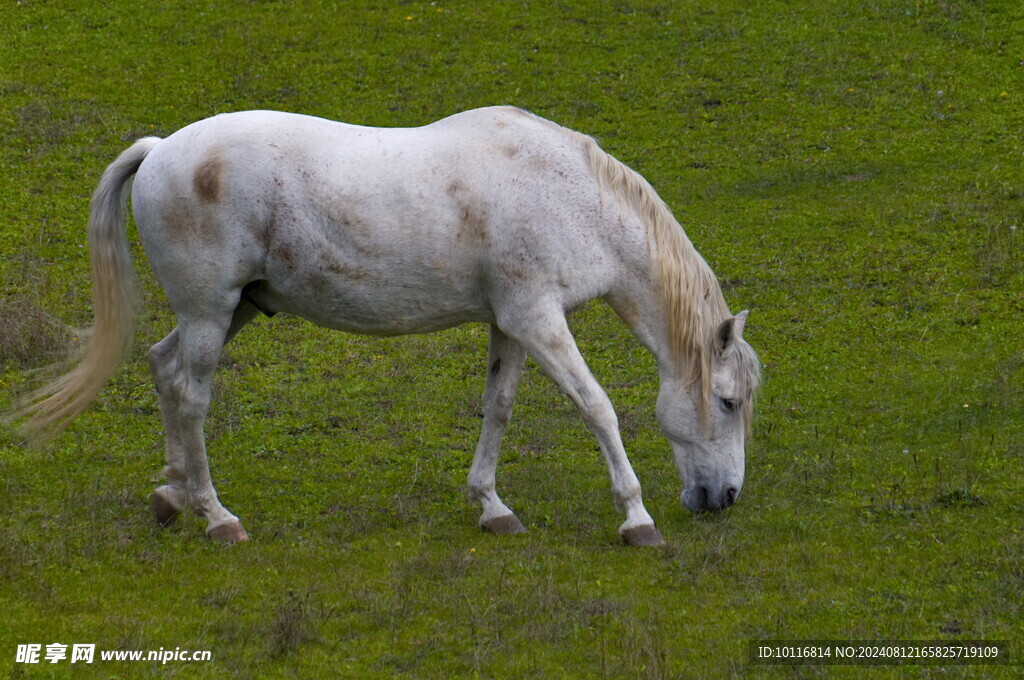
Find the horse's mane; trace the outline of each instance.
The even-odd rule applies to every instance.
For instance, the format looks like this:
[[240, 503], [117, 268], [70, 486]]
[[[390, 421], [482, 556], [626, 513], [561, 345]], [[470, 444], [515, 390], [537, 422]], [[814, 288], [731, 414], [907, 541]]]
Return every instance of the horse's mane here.
[[666, 316], [670, 349], [677, 374], [685, 384], [695, 385], [698, 389], [697, 407], [702, 421], [707, 422], [710, 405], [715, 333], [721, 323], [731, 315], [716, 277], [707, 263], [696, 250], [668, 207], [648, 182], [640, 175], [607, 153], [590, 137], [578, 133], [598, 183], [616, 198], [621, 206], [636, 214], [647, 228], [651, 253], [652, 278], [658, 284]]

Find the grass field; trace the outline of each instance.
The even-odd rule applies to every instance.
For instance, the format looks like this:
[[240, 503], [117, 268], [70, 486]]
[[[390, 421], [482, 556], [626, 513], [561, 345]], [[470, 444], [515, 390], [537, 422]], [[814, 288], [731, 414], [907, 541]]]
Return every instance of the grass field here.
[[[624, 547], [601, 454], [569, 401], [529, 362], [497, 474], [503, 497], [530, 530], [512, 539], [482, 534], [462, 491], [479, 428], [487, 330], [473, 325], [434, 335], [382, 340], [334, 334], [282, 316], [255, 321], [224, 353], [207, 430], [213, 477], [225, 505], [241, 517], [253, 540], [227, 549], [207, 541], [195, 516], [162, 531], [152, 522], [147, 501], [163, 462], [161, 427], [144, 351], [175, 325], [129, 227], [145, 301], [135, 351], [94, 406], [45, 451], [25, 449], [13, 428], [0, 428], [0, 673], [6, 677], [460, 677], [505, 678], [1018, 677], [1024, 652], [1024, 323], [1024, 8], [1014, 0], [678, 2], [258, 1], [152, 3], [27, 0], [0, 5], [0, 407], [8, 407], [40, 367], [54, 360], [92, 318], [85, 228], [87, 201], [104, 167], [137, 136], [163, 134], [220, 111], [271, 107], [373, 125], [417, 125], [478, 105], [513, 103], [590, 135], [653, 183], [719, 277], [733, 310], [752, 309], [746, 335], [766, 364], [743, 493], [736, 507], [716, 516], [690, 516], [679, 504], [680, 483], [652, 413], [658, 386], [652, 360], [605, 305], [589, 305], [572, 319], [583, 352], [618, 409], [626, 446], [667, 545], [656, 550]], [[749, 663], [747, 644], [758, 639], [1000, 640], [1009, 642], [1011, 666], [760, 666]], [[15, 663], [17, 644], [95, 643], [98, 650], [210, 649], [210, 662]]]

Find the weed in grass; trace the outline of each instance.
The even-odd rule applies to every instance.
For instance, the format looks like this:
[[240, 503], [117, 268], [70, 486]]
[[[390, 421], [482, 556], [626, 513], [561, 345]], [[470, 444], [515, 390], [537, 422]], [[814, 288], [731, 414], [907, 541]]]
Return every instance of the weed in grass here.
[[10, 364], [23, 369], [41, 365], [63, 358], [67, 352], [73, 335], [65, 325], [51, 315], [41, 309], [27, 298], [17, 297], [0, 301], [0, 364]]
[[334, 615], [333, 609], [325, 606], [321, 601], [310, 593], [299, 595], [290, 589], [274, 610], [274, 617], [270, 625], [269, 644], [271, 657], [279, 657], [295, 651], [303, 644], [320, 640], [319, 629], [320, 625], [329, 621]]
[[651, 612], [641, 619], [630, 618], [626, 627], [624, 644], [626, 655], [624, 671], [633, 673], [640, 672], [635, 677], [664, 680], [673, 676], [670, 671], [669, 659], [678, 650], [670, 650], [665, 640], [664, 627], [656, 614]]
[[941, 493], [936, 497], [935, 502], [939, 505], [944, 507], [953, 509], [958, 508], [979, 508], [984, 506], [988, 503], [984, 499], [968, 488], [957, 488]]

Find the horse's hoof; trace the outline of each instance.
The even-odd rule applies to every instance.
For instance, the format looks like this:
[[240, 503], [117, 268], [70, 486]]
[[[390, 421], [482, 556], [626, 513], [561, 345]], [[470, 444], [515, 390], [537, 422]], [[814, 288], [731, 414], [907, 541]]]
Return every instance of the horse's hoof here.
[[164, 529], [174, 523], [179, 513], [179, 509], [171, 500], [169, 491], [167, 485], [156, 489], [153, 493], [151, 499], [151, 508], [154, 516], [159, 525]]
[[238, 520], [232, 520], [227, 522], [213, 526], [207, 529], [207, 536], [216, 542], [223, 544], [232, 544], [245, 541], [249, 538], [246, 532]]
[[629, 545], [634, 546], [659, 546], [665, 543], [659, 532], [653, 524], [646, 524], [633, 527], [625, 530], [621, 532], [622, 539]]
[[485, 531], [499, 535], [513, 535], [527, 532], [526, 529], [522, 524], [513, 514], [509, 514], [481, 522], [480, 526]]

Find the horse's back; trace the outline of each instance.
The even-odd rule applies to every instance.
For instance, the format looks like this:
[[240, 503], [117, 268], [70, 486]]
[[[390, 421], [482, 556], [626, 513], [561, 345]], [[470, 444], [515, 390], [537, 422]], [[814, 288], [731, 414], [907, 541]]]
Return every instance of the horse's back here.
[[379, 128], [355, 126], [296, 114], [260, 111], [225, 114], [189, 125], [161, 142], [142, 165], [135, 182], [135, 208], [141, 236], [154, 270], [176, 307], [189, 304], [211, 286], [228, 294], [258, 280], [264, 311], [292, 311], [325, 325], [363, 332], [396, 333], [432, 330], [471, 320], [494, 321], [496, 299], [513, 295], [560, 294], [568, 307], [603, 293], [608, 275], [598, 265], [607, 260], [604, 244], [593, 232], [601, 216], [600, 199], [578, 135], [513, 107], [468, 111], [419, 128]]

